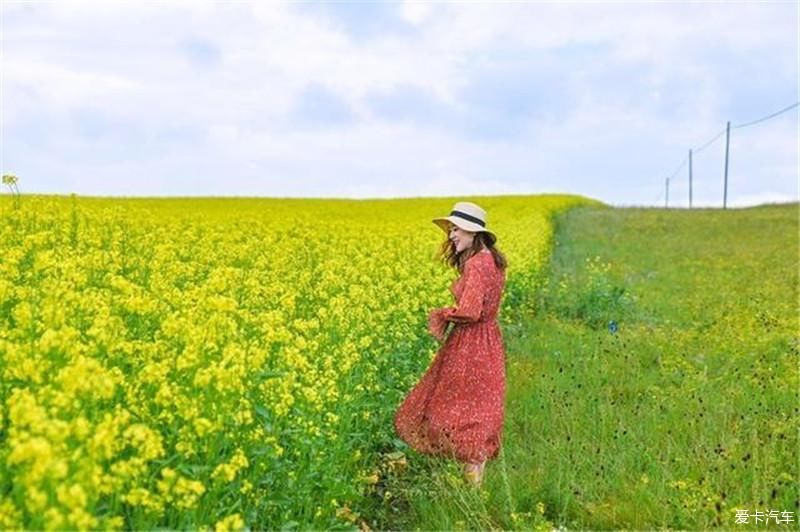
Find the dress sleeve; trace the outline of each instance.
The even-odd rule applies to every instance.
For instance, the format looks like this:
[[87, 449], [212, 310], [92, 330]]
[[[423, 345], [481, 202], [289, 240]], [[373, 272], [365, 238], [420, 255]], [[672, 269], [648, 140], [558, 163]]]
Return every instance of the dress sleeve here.
[[432, 335], [438, 339], [440, 339], [444, 337], [449, 322], [444, 319], [442, 314], [445, 309], [435, 309], [429, 313], [428, 322], [428, 330]]
[[464, 287], [462, 291], [456, 307], [448, 307], [443, 310], [442, 315], [445, 320], [460, 323], [470, 323], [479, 321], [482, 315], [484, 297], [486, 288], [486, 284], [477, 261], [468, 261], [464, 270]]

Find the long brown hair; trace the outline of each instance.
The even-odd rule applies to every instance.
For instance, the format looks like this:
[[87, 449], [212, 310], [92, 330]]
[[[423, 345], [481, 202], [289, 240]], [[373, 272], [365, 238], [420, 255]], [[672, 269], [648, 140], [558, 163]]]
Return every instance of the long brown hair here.
[[442, 243], [439, 254], [442, 262], [449, 266], [456, 268], [462, 274], [467, 260], [476, 254], [480, 252], [482, 248], [486, 248], [492, 253], [495, 264], [499, 269], [504, 271], [507, 267], [508, 263], [503, 253], [496, 247], [486, 232], [476, 232], [471, 247], [457, 254], [455, 244], [448, 238]]

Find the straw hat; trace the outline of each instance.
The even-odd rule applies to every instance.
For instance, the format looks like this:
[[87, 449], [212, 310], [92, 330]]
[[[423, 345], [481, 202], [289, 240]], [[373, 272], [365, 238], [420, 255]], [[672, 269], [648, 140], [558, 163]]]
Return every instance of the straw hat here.
[[486, 228], [486, 222], [487, 218], [486, 213], [482, 208], [475, 204], [470, 202], [458, 202], [454, 206], [449, 216], [436, 218], [432, 221], [447, 233], [448, 231], [448, 222], [453, 224], [464, 230], [472, 232], [482, 232], [487, 233], [490, 238], [493, 245], [496, 241], [496, 235]]

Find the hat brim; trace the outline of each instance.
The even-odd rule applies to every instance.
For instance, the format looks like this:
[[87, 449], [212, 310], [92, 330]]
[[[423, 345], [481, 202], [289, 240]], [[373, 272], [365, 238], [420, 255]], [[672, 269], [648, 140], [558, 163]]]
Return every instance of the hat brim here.
[[433, 223], [440, 227], [446, 234], [449, 230], [449, 224], [452, 224], [464, 230], [477, 233], [478, 232], [488, 233], [493, 245], [497, 239], [496, 235], [479, 224], [465, 220], [463, 218], [452, 216], [437, 218], [433, 219]]

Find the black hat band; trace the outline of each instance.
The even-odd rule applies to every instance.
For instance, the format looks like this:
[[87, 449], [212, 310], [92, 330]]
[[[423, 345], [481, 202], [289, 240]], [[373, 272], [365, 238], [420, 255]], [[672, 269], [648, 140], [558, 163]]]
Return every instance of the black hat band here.
[[450, 213], [451, 216], [455, 216], [477, 224], [481, 226], [481, 227], [485, 227], [485, 222], [480, 219], [460, 211], [454, 210]]

